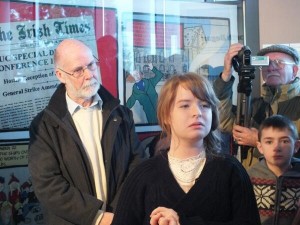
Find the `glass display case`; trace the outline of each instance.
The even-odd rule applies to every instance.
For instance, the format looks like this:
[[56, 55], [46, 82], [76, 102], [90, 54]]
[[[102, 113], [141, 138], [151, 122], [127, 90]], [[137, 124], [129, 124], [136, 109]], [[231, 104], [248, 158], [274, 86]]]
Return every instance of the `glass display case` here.
[[[7, 210], [14, 209], [7, 219], [13, 220], [15, 224], [43, 224], [43, 215], [38, 203], [34, 196], [27, 166], [28, 161], [27, 156], [29, 135], [28, 130], [31, 121], [47, 104], [59, 82], [55, 75], [53, 63], [53, 56], [56, 46], [65, 38], [75, 38], [81, 40], [91, 47], [95, 56], [99, 59], [102, 84], [116, 97], [120, 99], [121, 103], [132, 109], [136, 126], [136, 130], [143, 141], [148, 142], [159, 132], [160, 128], [157, 123], [156, 114], [156, 101], [161, 87], [168, 78], [175, 74], [183, 74], [189, 71], [208, 76], [209, 80], [213, 81], [222, 71], [224, 55], [231, 43], [244, 42], [243, 23], [243, 6], [242, 1], [210, 2], [195, 0], [159, 0], [151, 1], [129, 0], [104, 0], [98, 1], [70, 0], [14, 1], [0, 0], [0, 167], [1, 171], [0, 180], [0, 191], [4, 193]], [[18, 204], [9, 200], [9, 193], [15, 193], [19, 200]], [[144, 98], [139, 98], [137, 94], [142, 94]], [[150, 88], [140, 89], [141, 85]], [[140, 79], [135, 78], [140, 75]]]

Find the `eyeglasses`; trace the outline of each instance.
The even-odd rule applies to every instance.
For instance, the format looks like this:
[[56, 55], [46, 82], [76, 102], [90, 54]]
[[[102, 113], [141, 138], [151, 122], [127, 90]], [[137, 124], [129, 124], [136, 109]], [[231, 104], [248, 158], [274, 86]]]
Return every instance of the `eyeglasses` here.
[[264, 71], [268, 70], [268, 66], [269, 68], [272, 64], [272, 66], [277, 69], [282, 69], [286, 66], [284, 65], [294, 65], [296, 64], [292, 62], [288, 62], [280, 59], [276, 59], [274, 60], [269, 60], [269, 65], [267, 66], [260, 67], [260, 70]]
[[84, 75], [84, 71], [87, 69], [91, 71], [95, 71], [99, 66], [99, 62], [97, 58], [95, 57], [94, 57], [95, 59], [96, 60], [87, 65], [83, 67], [77, 67], [73, 72], [73, 73], [66, 72], [66, 71], [60, 68], [57, 68], [67, 74], [76, 78], [79, 78], [83, 76]]

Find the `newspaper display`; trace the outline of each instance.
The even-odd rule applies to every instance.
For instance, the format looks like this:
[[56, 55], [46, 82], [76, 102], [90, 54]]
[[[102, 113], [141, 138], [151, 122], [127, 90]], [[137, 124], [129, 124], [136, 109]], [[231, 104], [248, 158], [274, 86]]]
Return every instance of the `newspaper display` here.
[[28, 21], [5, 23], [0, 24], [0, 92], [1, 96], [0, 109], [0, 129], [27, 128], [35, 115], [45, 107], [59, 82], [55, 75], [53, 67], [53, 55], [56, 47], [64, 38], [75, 38], [80, 40], [84, 39], [84, 42], [91, 47], [97, 56], [93, 16], [82, 16], [80, 17], [69, 17], [44, 20]]

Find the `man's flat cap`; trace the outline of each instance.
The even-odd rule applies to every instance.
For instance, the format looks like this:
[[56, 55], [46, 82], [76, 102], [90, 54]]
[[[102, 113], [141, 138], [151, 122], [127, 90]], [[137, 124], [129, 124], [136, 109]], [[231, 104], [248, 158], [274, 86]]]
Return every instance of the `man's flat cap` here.
[[297, 51], [293, 48], [285, 45], [272, 45], [270, 46], [262, 49], [256, 54], [259, 56], [263, 56], [267, 54], [267, 53], [274, 52], [279, 52], [284, 53], [291, 56], [294, 60], [296, 64], [299, 64], [299, 55]]

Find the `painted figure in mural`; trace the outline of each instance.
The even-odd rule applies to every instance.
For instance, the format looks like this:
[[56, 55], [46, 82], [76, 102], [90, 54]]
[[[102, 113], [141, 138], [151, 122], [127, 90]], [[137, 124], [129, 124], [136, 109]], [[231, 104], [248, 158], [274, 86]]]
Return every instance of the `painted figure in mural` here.
[[214, 224], [259, 225], [260, 221], [252, 185], [245, 169], [233, 156], [221, 153], [220, 140], [217, 129], [219, 124], [218, 105], [218, 100], [209, 81], [203, 76], [193, 73], [182, 75], [175, 75], [166, 81], [159, 94], [157, 109], [158, 120], [162, 130], [171, 140], [169, 148], [162, 150], [154, 156], [141, 164], [130, 174], [123, 187], [112, 225], [187, 225]]
[[131, 95], [128, 99], [126, 103], [126, 107], [132, 108], [134, 105], [137, 100], [141, 105], [143, 107], [143, 111], [145, 112], [148, 123], [153, 124], [157, 124], [156, 110], [158, 94], [155, 88], [158, 83], [162, 78], [163, 77], [163, 73], [159, 71], [156, 67], [154, 67], [152, 63], [149, 64], [149, 68], [155, 75], [155, 76], [151, 78], [143, 78], [143, 73], [137, 70], [133, 71], [131, 75], [134, 77], [135, 83], [133, 86]]
[[244, 127], [235, 124], [236, 116], [233, 109], [234, 109], [232, 102], [233, 84], [235, 79], [232, 75], [232, 58], [237, 55], [243, 47], [240, 43], [231, 45], [224, 59], [224, 68], [222, 73], [215, 81], [213, 86], [217, 96], [221, 102], [220, 107], [220, 127], [223, 132], [227, 133], [231, 133], [236, 142], [240, 145], [247, 146], [246, 152], [242, 152], [243, 158], [243, 164], [247, 169], [256, 162], [261, 155], [257, 150], [256, 145], [258, 138], [258, 128], [260, 123], [266, 118], [274, 114], [283, 114], [296, 123], [299, 133], [300, 131], [300, 80], [297, 74], [298, 70], [299, 56], [297, 51], [293, 48], [283, 45], [273, 45], [260, 50], [256, 55], [269, 57], [269, 66], [262, 67], [261, 72], [263, 81], [261, 97], [253, 98], [251, 102], [250, 123], [250, 127]]
[[21, 195], [20, 195], [22, 206], [22, 214], [24, 218], [25, 218], [30, 211], [36, 206], [38, 205], [38, 202], [34, 194], [32, 187], [32, 184], [29, 179], [28, 181], [25, 181], [21, 186]]
[[11, 203], [7, 201], [5, 201], [1, 204], [0, 213], [1, 217], [0, 218], [0, 225], [13, 225], [15, 224], [13, 219], [13, 215], [12, 213], [13, 207]]
[[91, 49], [82, 42], [74, 39], [65, 39], [58, 45], [54, 55], [55, 71], [57, 77], [61, 83], [52, 96], [47, 107], [36, 116], [30, 126], [29, 160], [28, 164], [35, 193], [43, 209], [44, 217], [47, 224], [72, 225], [70, 224], [85, 225], [89, 224], [106, 225], [111, 223], [121, 187], [129, 172], [146, 157], [145, 151], [136, 134], [132, 113], [128, 108], [120, 105], [120, 101], [111, 95], [100, 83], [100, 70], [98, 66], [98, 60], [94, 57]]
[[258, 133], [258, 142], [257, 147], [263, 157], [260, 161], [252, 166], [248, 171], [250, 177], [254, 188], [262, 225], [272, 224], [275, 225], [300, 225], [300, 191], [300, 160], [293, 157], [294, 153], [297, 152], [300, 146], [300, 142], [297, 129], [291, 120], [281, 115], [273, 115], [264, 120], [260, 126]]
[[1, 176], [0, 177], [0, 205], [1, 207], [1, 203], [7, 200], [7, 196], [4, 190], [5, 188], [5, 178]]
[[8, 183], [9, 189], [8, 197], [8, 201], [12, 204], [12, 211], [15, 222], [16, 221], [18, 220], [18, 216], [19, 208], [21, 207], [20, 202], [21, 202], [21, 198], [20, 194], [21, 194], [20, 186], [20, 182], [18, 178], [13, 174], [11, 174], [11, 177]]

